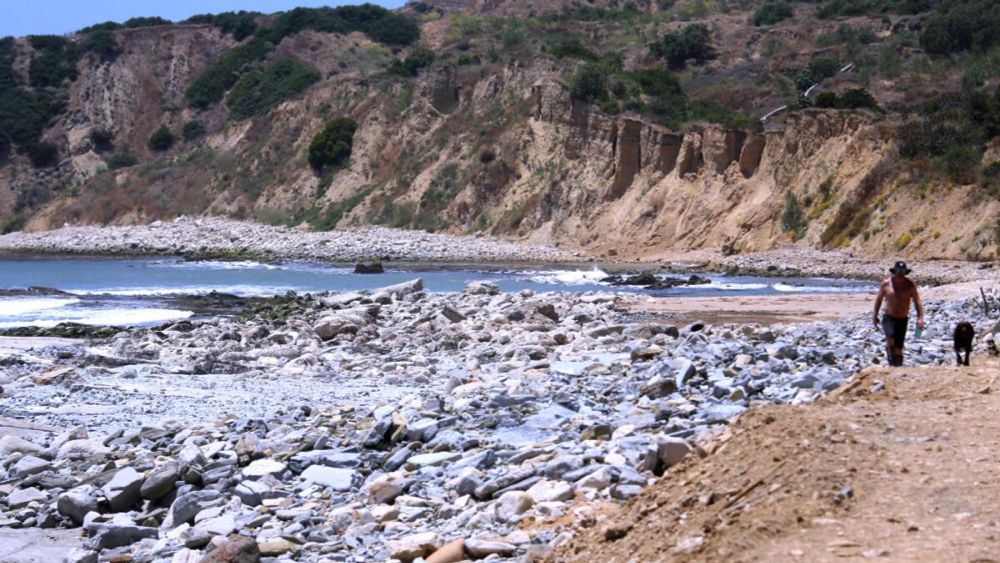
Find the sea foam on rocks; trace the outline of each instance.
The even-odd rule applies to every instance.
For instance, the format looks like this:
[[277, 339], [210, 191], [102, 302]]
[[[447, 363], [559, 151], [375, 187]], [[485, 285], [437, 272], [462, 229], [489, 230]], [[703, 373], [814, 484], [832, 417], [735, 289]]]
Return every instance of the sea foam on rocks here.
[[[697, 443], [755, 404], [809, 402], [884, 356], [881, 342], [866, 316], [827, 323], [764, 327], [690, 323], [682, 330], [621, 308], [615, 293], [500, 293], [483, 283], [456, 294], [425, 293], [416, 282], [366, 293], [306, 295], [282, 298], [280, 315], [266, 305], [242, 319], [226, 318], [123, 332], [68, 360], [52, 354], [18, 358], [6, 408], [33, 409], [39, 422], [74, 428], [51, 439], [0, 439], [6, 479], [0, 499], [0, 526], [83, 526], [89, 536], [80, 558], [126, 556], [147, 561], [218, 559], [228, 550], [309, 561], [415, 560], [443, 547], [467, 557], [514, 556], [543, 549], [556, 539], [550, 532], [519, 530], [522, 520], [570, 514], [575, 502], [629, 499], [693, 452]], [[956, 320], [973, 319], [984, 335], [992, 330], [975, 301], [928, 305], [929, 337], [909, 344], [907, 363], [930, 365], [954, 361], [946, 338]], [[35, 385], [31, 374], [61, 364], [75, 366], [75, 377], [50, 385]], [[114, 407], [85, 414], [59, 407], [73, 400]], [[332, 319], [349, 319], [353, 330], [326, 330]]]

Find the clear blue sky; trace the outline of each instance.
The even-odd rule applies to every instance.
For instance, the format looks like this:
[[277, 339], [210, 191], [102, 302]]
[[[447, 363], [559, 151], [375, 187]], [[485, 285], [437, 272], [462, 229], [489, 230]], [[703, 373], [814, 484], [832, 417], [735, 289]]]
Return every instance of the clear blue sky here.
[[[4, 0], [0, 6], [0, 37], [36, 34], [62, 34], [71, 32], [93, 24], [110, 20], [120, 22], [135, 16], [158, 16], [174, 21], [182, 20], [195, 14], [245, 10], [269, 13], [285, 10], [300, 6], [313, 7], [328, 5], [360, 4], [364, 1], [268, 0], [171, 0], [154, 2], [131, 0]], [[404, 4], [404, 0], [369, 0], [374, 4], [395, 8]]]

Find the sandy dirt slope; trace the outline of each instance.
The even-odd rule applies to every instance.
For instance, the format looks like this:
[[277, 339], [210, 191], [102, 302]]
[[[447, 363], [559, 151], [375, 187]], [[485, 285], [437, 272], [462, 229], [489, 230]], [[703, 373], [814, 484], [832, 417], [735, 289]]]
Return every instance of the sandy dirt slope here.
[[670, 469], [658, 484], [619, 509], [607, 508], [583, 523], [575, 538], [556, 554], [557, 561], [979, 561], [1000, 561], [1000, 371], [1000, 360], [978, 356], [970, 368], [869, 368], [829, 397], [811, 405], [766, 407], [748, 412], [697, 455]]

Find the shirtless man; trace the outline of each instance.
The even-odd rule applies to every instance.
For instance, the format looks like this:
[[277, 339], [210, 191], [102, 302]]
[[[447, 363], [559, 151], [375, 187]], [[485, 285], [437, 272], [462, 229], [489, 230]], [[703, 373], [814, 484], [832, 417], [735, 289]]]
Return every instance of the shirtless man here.
[[[898, 261], [889, 271], [893, 275], [883, 281], [875, 301], [873, 322], [877, 328], [881, 328], [886, 338], [887, 357], [890, 365], [901, 367], [911, 299], [918, 315], [917, 326], [922, 331], [925, 325], [923, 307], [915, 284], [905, 276], [911, 272], [904, 262]], [[879, 318], [879, 313], [884, 299], [885, 307], [881, 322]]]

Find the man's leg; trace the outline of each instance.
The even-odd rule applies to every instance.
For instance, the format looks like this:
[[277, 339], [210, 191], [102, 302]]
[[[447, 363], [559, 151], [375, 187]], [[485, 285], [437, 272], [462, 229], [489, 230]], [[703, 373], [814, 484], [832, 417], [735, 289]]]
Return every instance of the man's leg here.
[[892, 365], [897, 367], [903, 365], [903, 346], [897, 347], [892, 347], [893, 355], [893, 361]]
[[891, 366], [895, 366], [895, 339], [892, 337], [887, 337], [886, 342], [886, 351], [887, 365]]

